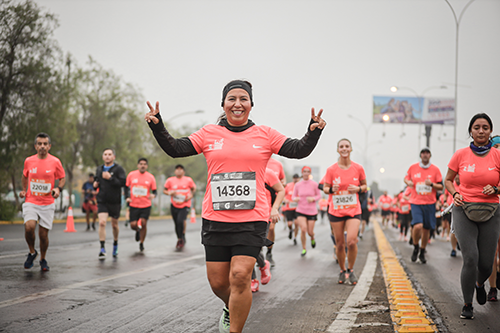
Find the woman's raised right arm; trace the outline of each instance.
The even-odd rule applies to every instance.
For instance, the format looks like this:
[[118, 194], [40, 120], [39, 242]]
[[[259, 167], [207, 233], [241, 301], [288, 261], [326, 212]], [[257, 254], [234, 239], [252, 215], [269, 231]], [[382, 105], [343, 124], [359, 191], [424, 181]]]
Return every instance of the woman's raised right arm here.
[[147, 104], [151, 112], [146, 113], [145, 118], [157, 141], [160, 146], [169, 156], [174, 158], [179, 157], [185, 157], [199, 154], [188, 137], [184, 137], [177, 139], [171, 136], [167, 129], [165, 127], [159, 112], [159, 102], [156, 102], [156, 106], [154, 109], [148, 100]]

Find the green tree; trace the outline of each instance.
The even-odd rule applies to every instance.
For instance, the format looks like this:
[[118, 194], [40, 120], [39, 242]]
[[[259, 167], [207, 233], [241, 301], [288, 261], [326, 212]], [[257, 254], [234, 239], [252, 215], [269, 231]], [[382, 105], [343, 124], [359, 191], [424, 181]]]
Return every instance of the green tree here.
[[[36, 133], [42, 130], [48, 132], [55, 117], [49, 112], [57, 101], [60, 91], [60, 78], [57, 74], [57, 64], [60, 53], [56, 43], [51, 37], [54, 29], [59, 25], [52, 14], [42, 12], [34, 2], [28, 1], [21, 3], [14, 2], [10, 0], [0, 0], [0, 156], [0, 169], [5, 171], [14, 189], [22, 169], [22, 161], [29, 154], [34, 153], [33, 140]], [[5, 188], [6, 184], [0, 182], [0, 188]], [[2, 177], [0, 181], [6, 178]]]
[[144, 99], [139, 91], [134, 85], [124, 82], [122, 78], [116, 75], [111, 70], [106, 70], [89, 56], [88, 68], [78, 70], [76, 74], [77, 86], [77, 94], [75, 106], [78, 110], [79, 122], [77, 129], [80, 134], [81, 164], [85, 167], [93, 169], [97, 166], [102, 164], [102, 153], [105, 148], [111, 148], [115, 150], [118, 162], [128, 171], [136, 167], [138, 157], [144, 155], [143, 140], [146, 128], [141, 117]]

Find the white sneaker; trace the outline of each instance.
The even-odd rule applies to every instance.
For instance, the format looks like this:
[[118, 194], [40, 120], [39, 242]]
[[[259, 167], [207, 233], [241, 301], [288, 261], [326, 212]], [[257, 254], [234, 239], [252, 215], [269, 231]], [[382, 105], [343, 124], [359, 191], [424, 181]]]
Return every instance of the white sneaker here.
[[229, 311], [227, 307], [226, 306], [223, 308], [223, 312], [220, 319], [219, 324], [219, 332], [222, 333], [230, 333], [230, 322]]

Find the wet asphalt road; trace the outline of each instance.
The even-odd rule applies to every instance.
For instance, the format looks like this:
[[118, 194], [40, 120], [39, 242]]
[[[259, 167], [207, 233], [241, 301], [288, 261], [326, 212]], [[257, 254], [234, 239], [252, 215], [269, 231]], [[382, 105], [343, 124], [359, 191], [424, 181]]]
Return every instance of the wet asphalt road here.
[[[86, 232], [84, 223], [76, 223], [77, 233], [64, 233], [65, 224], [55, 224], [50, 234], [50, 245], [47, 257], [51, 272], [40, 272], [37, 258], [34, 268], [26, 270], [23, 265], [27, 252], [22, 225], [0, 225], [0, 234], [5, 240], [0, 243], [0, 331], [15, 332], [218, 332], [217, 324], [223, 305], [211, 292], [206, 276], [203, 247], [200, 243], [200, 219], [194, 224], [188, 223], [186, 248], [181, 252], [175, 252], [176, 239], [172, 220], [153, 220], [148, 222], [148, 232], [144, 253], [140, 252], [134, 238], [135, 233], [120, 222], [119, 255], [115, 260], [109, 255], [112, 247], [110, 224], [107, 229], [107, 244], [108, 256], [105, 261], [98, 261], [99, 244], [97, 232]], [[335, 283], [340, 269], [332, 257], [332, 245], [327, 224], [317, 224], [316, 230], [318, 246], [313, 250], [308, 243], [308, 255], [304, 258], [300, 257], [300, 246], [293, 246], [281, 224], [277, 224], [277, 238], [274, 253], [276, 264], [271, 282], [254, 295], [253, 305], [244, 332], [306, 332], [325, 331], [354, 287]], [[374, 238], [367, 235], [360, 245], [360, 256], [355, 268], [361, 272], [368, 251], [376, 251]]]
[[[112, 248], [111, 228], [108, 222], [108, 256], [104, 262], [97, 259], [99, 248], [97, 232], [86, 232], [84, 223], [76, 223], [77, 233], [64, 233], [65, 224], [55, 224], [50, 234], [50, 245], [47, 258], [51, 271], [42, 273], [39, 269], [38, 260], [32, 269], [24, 270], [23, 265], [27, 251], [22, 225], [0, 225], [0, 237], [5, 238], [0, 243], [0, 332], [218, 332], [217, 325], [223, 304], [212, 293], [206, 278], [204, 255], [199, 233], [200, 219], [194, 224], [188, 223], [186, 248], [181, 252], [175, 251], [176, 239], [172, 220], [150, 220], [144, 253], [140, 252], [134, 238], [134, 232], [120, 224], [119, 256], [114, 260], [109, 254]], [[329, 226], [318, 222], [315, 229], [318, 245], [314, 250], [309, 247], [306, 258], [300, 258], [300, 246], [294, 246], [283, 229], [283, 223], [277, 225], [277, 237], [274, 255], [276, 262], [271, 282], [254, 294], [252, 309], [243, 332], [325, 332], [352, 291], [354, 286], [336, 284], [339, 267], [332, 259], [332, 245], [329, 234]], [[427, 303], [436, 310], [430, 313], [436, 322], [441, 323], [442, 331], [457, 332], [496, 332], [500, 324], [500, 304], [474, 305], [476, 320], [468, 321], [459, 319], [462, 299], [458, 281], [462, 257], [449, 258], [449, 243], [438, 240], [428, 247], [428, 264], [410, 263], [411, 246], [397, 240], [397, 231], [386, 228], [385, 233]], [[368, 252], [376, 250], [376, 243], [371, 229], [359, 244], [359, 252], [355, 270], [359, 276], [365, 264]], [[383, 288], [371, 290], [368, 298], [375, 299], [385, 296]], [[387, 327], [371, 328], [371, 333], [392, 331]], [[382, 275], [378, 266], [376, 277], [379, 286], [383, 286]], [[379, 315], [389, 317], [387, 313]]]

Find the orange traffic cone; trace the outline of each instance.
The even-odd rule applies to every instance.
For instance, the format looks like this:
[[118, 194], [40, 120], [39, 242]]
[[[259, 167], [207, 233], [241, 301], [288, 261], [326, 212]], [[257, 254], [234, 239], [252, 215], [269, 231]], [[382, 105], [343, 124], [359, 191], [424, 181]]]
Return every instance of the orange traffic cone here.
[[196, 221], [196, 215], [195, 210], [193, 207], [191, 210], [191, 217], [190, 221], [191, 223], [195, 223]]
[[68, 214], [67, 218], [66, 229], [65, 228], [64, 232], [78, 232], [75, 230], [74, 223], [73, 212], [72, 207], [69, 207], [68, 210]]

